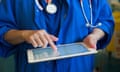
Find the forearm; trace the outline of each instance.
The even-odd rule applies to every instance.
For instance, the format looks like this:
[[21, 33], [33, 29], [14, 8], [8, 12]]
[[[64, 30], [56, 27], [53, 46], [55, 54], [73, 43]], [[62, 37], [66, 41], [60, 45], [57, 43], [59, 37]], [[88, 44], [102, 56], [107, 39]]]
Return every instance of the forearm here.
[[24, 42], [24, 41], [31, 44], [35, 47], [39, 47], [40, 46], [44, 48], [49, 44], [55, 51], [57, 48], [55, 44], [54, 45], [54, 41], [57, 41], [59, 39], [53, 35], [48, 34], [45, 30], [11, 30], [7, 32], [4, 37], [5, 39], [5, 40], [14, 45]]
[[4, 39], [9, 43], [14, 45], [24, 42], [24, 39], [22, 37], [22, 31], [18, 30], [11, 30], [9, 31], [5, 34]]

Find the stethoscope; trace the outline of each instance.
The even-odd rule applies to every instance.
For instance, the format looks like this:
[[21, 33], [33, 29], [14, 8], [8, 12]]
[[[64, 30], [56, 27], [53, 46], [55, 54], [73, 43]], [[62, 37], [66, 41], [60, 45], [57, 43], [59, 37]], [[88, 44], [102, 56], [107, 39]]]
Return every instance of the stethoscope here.
[[[93, 22], [93, 15], [92, 10], [93, 12], [92, 5], [92, 0], [89, 0], [90, 14], [90, 23], [85, 12], [84, 5], [83, 4], [83, 0], [80, 0], [80, 3], [83, 15], [85, 19], [86, 23], [86, 27], [95, 28], [102, 25], [102, 23], [100, 22], [96, 24], [98, 25], [93, 25], [92, 20]], [[55, 4], [52, 4], [52, 2], [52, 0], [48, 0], [47, 0], [48, 4], [46, 7], [46, 10], [49, 14], [53, 14], [57, 12], [57, 8]], [[42, 11], [43, 11], [43, 8], [40, 4], [38, 0], [35, 0], [35, 2], [38, 8]], [[51, 1], [50, 3], [49, 1], [50, 1]]]
[[80, 0], [80, 3], [82, 10], [83, 15], [86, 21], [86, 27], [96, 28], [97, 27], [102, 25], [103, 24], [99, 22], [97, 25], [93, 25], [92, 21], [93, 19], [93, 15], [92, 10], [93, 12], [92, 5], [92, 0], [89, 0], [90, 13], [90, 23], [85, 12], [85, 10], [83, 4], [83, 0]]
[[[49, 14], [53, 14], [57, 12], [57, 6], [51, 2], [53, 1], [51, 0], [46, 0], [47, 3], [46, 10]], [[38, 8], [42, 11], [43, 11], [43, 8], [40, 4], [38, 0], [35, 0], [35, 2]]]

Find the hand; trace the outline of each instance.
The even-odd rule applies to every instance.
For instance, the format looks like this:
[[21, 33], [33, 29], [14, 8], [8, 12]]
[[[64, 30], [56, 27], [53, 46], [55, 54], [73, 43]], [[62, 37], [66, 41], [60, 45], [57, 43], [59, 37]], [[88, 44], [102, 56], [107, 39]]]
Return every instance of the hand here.
[[56, 44], [55, 46], [54, 41], [57, 41], [58, 39], [58, 38], [54, 36], [49, 34], [44, 30], [25, 30], [23, 31], [22, 32], [22, 36], [25, 41], [31, 44], [35, 47], [39, 47], [39, 46], [44, 48], [49, 44], [55, 51], [57, 49]]
[[98, 48], [96, 46], [98, 40], [95, 35], [91, 34], [87, 36], [83, 41], [87, 46], [91, 48], [96, 48], [94, 49]]
[[91, 48], [97, 48], [96, 45], [98, 40], [100, 40], [103, 36], [104, 38], [105, 34], [101, 29], [95, 28], [91, 34], [86, 37], [83, 41], [85, 44]]

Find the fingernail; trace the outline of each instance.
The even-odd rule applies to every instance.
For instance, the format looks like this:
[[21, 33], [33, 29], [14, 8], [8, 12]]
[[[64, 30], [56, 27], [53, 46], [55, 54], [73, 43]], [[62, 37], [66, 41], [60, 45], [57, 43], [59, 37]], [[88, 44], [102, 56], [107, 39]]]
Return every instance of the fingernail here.
[[36, 46], [39, 47], [43, 47], [40, 45]]
[[56, 46], [54, 49], [53, 47], [54, 51], [56, 51], [58, 50]]
[[37, 48], [37, 46], [32, 46], [35, 48]]

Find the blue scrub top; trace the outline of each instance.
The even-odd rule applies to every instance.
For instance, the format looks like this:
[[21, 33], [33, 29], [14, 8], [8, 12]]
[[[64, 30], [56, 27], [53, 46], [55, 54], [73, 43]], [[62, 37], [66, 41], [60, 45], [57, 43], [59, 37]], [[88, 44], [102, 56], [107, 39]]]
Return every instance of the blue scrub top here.
[[[76, 42], [82, 42], [85, 37], [90, 33], [91, 33], [93, 29], [86, 27], [86, 22], [83, 16], [80, 4], [80, 0], [53, 0], [53, 2], [57, 7], [58, 11], [54, 14], [49, 14], [44, 10], [43, 11], [39, 10], [35, 3], [35, 0], [2, 0], [0, 3], [0, 56], [2, 57], [6, 57], [12, 54], [16, 55], [15, 56], [16, 66], [16, 72], [92, 72], [93, 70], [94, 56], [92, 55], [76, 57], [58, 60], [45, 62], [29, 64], [28, 63], [27, 61], [26, 50], [30, 48], [34, 48], [29, 44], [25, 42], [14, 46], [4, 40], [4, 34], [8, 31], [12, 29], [23, 30], [39, 30], [43, 29], [47, 31], [49, 33], [54, 35], [58, 37], [60, 39], [54, 44], [64, 44]], [[100, 40], [99, 40], [97, 44], [97, 48], [100, 49], [105, 48], [108, 43], [109, 43], [113, 33], [114, 27], [114, 23], [111, 10], [107, 2], [107, 0], [92, 0], [93, 10], [93, 25], [95, 25], [100, 22], [102, 23], [102, 26], [97, 27], [99, 28], [105, 32], [105, 37]], [[90, 14], [89, 1], [87, 0], [83, 0], [84, 7], [86, 15], [90, 22]], [[47, 5], [44, 0], [40, 0], [40, 3], [43, 7], [45, 10], [46, 5]]]

